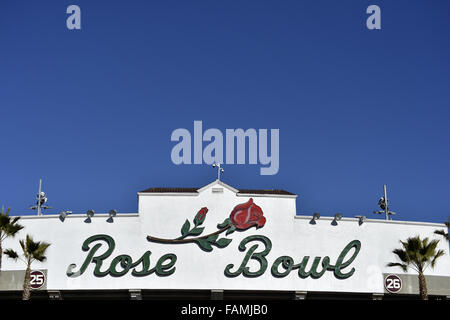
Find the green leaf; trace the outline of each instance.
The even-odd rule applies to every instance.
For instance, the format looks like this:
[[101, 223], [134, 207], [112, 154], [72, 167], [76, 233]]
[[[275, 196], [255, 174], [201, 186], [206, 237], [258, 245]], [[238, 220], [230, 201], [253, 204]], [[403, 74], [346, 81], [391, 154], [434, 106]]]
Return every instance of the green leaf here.
[[196, 242], [202, 250], [209, 252], [213, 250], [213, 249], [210, 243], [204, 239], [197, 239]]
[[186, 220], [181, 229], [181, 233], [183, 236], [188, 232], [190, 228], [190, 224], [188, 220]]
[[234, 225], [233, 225], [227, 230], [226, 235], [228, 235], [232, 233], [236, 230], [236, 226]]
[[224, 238], [220, 238], [222, 239], [217, 240], [215, 243], [216, 246], [220, 248], [223, 248], [227, 246], [231, 243], [232, 239]]
[[229, 218], [225, 219], [222, 223], [217, 225], [217, 228], [221, 229], [230, 224], [231, 224], [231, 220], [232, 219]]
[[212, 244], [214, 244], [215, 240], [217, 239], [219, 235], [217, 234], [210, 236], [205, 240]]
[[205, 227], [197, 227], [193, 229], [189, 232], [189, 235], [197, 236], [201, 234], [203, 232], [204, 228]]

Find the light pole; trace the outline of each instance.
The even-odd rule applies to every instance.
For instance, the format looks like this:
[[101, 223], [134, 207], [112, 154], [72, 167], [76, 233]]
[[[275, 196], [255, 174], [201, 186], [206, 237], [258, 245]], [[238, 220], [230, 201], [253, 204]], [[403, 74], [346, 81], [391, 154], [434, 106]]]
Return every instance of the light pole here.
[[387, 189], [385, 184], [384, 186], [384, 196], [379, 199], [378, 204], [378, 206], [383, 210], [378, 211], [374, 211], [374, 213], [379, 214], [385, 214], [386, 220], [391, 220], [389, 216], [397, 214], [395, 212], [389, 211], [388, 201], [387, 194]]
[[42, 209], [49, 209], [53, 208], [44, 204], [47, 202], [47, 198], [45, 192], [42, 191], [42, 179], [40, 179], [39, 186], [39, 190], [37, 195], [36, 196], [37, 201], [36, 204], [38, 205], [34, 206], [31, 206], [30, 209], [33, 210], [37, 210], [37, 214], [38, 216], [42, 215]]

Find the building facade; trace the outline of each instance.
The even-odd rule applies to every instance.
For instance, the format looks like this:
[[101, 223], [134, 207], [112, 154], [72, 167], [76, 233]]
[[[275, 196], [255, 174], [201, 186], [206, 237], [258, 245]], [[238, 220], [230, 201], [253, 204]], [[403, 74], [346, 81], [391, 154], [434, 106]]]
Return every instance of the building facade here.
[[[433, 231], [446, 228], [444, 224], [395, 221], [377, 219], [306, 216], [297, 215], [296, 206], [297, 195], [281, 190], [249, 190], [237, 189], [217, 180], [201, 188], [153, 188], [138, 192], [138, 213], [98, 214], [88, 217], [84, 214], [71, 214], [64, 218], [57, 215], [22, 216], [20, 223], [25, 226], [18, 236], [6, 240], [2, 246], [20, 252], [18, 241], [30, 233], [36, 240], [50, 242], [46, 262], [33, 264], [33, 286], [32, 298], [55, 299], [168, 299], [172, 298], [229, 299], [312, 299], [316, 298], [387, 299], [416, 298], [419, 292], [417, 275], [412, 271], [405, 273], [399, 268], [387, 267], [388, 262], [398, 262], [392, 250], [400, 247], [400, 240], [418, 235], [432, 239], [442, 239], [437, 248], [446, 251], [434, 268], [428, 268], [425, 273], [430, 298], [450, 299], [450, 263], [448, 243]], [[0, 276], [0, 299], [20, 298], [25, 266], [3, 256], [3, 264]]]

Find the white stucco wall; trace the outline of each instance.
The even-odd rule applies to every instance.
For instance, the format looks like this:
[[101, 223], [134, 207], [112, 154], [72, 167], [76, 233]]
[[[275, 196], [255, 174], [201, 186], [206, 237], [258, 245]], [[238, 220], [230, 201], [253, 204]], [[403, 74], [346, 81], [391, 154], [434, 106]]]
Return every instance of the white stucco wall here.
[[[137, 214], [118, 214], [112, 223], [106, 223], [107, 215], [95, 215], [90, 223], [84, 223], [86, 215], [71, 215], [62, 223], [57, 216], [23, 216], [20, 221], [26, 228], [14, 239], [7, 239], [2, 247], [21, 251], [17, 241], [29, 233], [36, 239], [52, 243], [47, 253], [48, 259], [45, 263], [34, 262], [33, 269], [47, 269], [47, 290], [85, 289], [225, 289], [318, 291], [337, 292], [362, 292], [383, 293], [383, 273], [402, 273], [400, 269], [386, 267], [386, 263], [397, 261], [391, 250], [400, 247], [399, 240], [418, 235], [435, 239], [443, 238], [433, 233], [436, 229], [444, 229], [444, 224], [401, 222], [368, 219], [361, 226], [356, 218], [343, 218], [335, 227], [331, 224], [332, 218], [321, 217], [315, 225], [309, 224], [311, 217], [296, 216], [295, 196], [277, 196], [237, 195], [233, 189], [215, 182], [201, 189], [198, 195], [162, 194], [139, 194], [139, 208]], [[130, 272], [121, 277], [97, 277], [93, 275], [94, 263], [90, 264], [83, 274], [75, 278], [67, 277], [66, 272], [69, 265], [75, 263], [78, 270], [88, 254], [80, 249], [85, 239], [96, 234], [106, 234], [114, 238], [116, 246], [111, 256], [106, 260], [102, 270], [106, 269], [112, 259], [120, 254], [129, 254], [136, 262], [147, 249], [151, 251], [151, 268], [163, 254], [172, 253], [177, 256], [175, 273], [164, 278], [153, 274], [143, 277], [133, 277]], [[164, 244], [146, 241], [146, 235], [172, 239], [180, 236], [180, 229], [187, 218], [191, 222], [201, 207], [208, 207], [209, 211], [203, 225], [205, 229], [202, 235], [219, 230], [215, 226], [228, 217], [235, 205], [249, 201], [250, 196], [263, 211], [267, 222], [262, 229], [253, 228], [240, 232], [235, 232], [226, 237], [233, 240], [226, 248], [215, 248], [210, 252], [202, 251], [195, 243], [179, 244]], [[329, 256], [333, 265], [344, 247], [352, 240], [360, 240], [361, 248], [355, 260], [345, 271], [355, 268], [354, 274], [346, 279], [337, 279], [331, 270], [318, 279], [300, 278], [295, 269], [285, 278], [275, 278], [270, 271], [272, 264], [278, 256], [289, 255], [299, 264], [304, 256], [311, 256], [308, 268], [316, 256]], [[240, 265], [246, 253], [238, 250], [240, 241], [250, 235], [264, 235], [272, 241], [272, 248], [267, 257], [268, 267], [264, 274], [255, 278], [240, 276], [232, 278], [223, 275], [227, 265], [234, 264], [233, 272]], [[435, 268], [426, 270], [427, 275], [450, 276], [450, 262], [448, 244], [441, 240], [438, 249], [445, 250], [446, 255], [440, 258]], [[25, 268], [21, 262], [15, 262], [3, 257], [3, 270], [16, 270]], [[247, 266], [252, 270], [258, 269], [259, 264], [251, 260]], [[248, 247], [258, 243], [257, 253], [262, 250], [261, 242], [251, 242]], [[223, 187], [223, 193], [213, 193], [212, 188]], [[102, 243], [97, 255], [105, 251], [106, 245]]]

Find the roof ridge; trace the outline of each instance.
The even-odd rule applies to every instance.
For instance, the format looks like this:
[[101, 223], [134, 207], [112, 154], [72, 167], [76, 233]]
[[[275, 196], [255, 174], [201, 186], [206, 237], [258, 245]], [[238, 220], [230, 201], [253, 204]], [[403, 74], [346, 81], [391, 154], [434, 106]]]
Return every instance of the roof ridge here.
[[[197, 193], [200, 188], [184, 187], [153, 187], [140, 191], [140, 193]], [[295, 195], [295, 194], [282, 189], [237, 189], [238, 193], [259, 194], [272, 194], [291, 195]]]
[[200, 188], [196, 188], [176, 187], [153, 187], [151, 188], [150, 188], [140, 191], [142, 193], [149, 193], [153, 192], [157, 193], [168, 192], [198, 192], [197, 190]]

